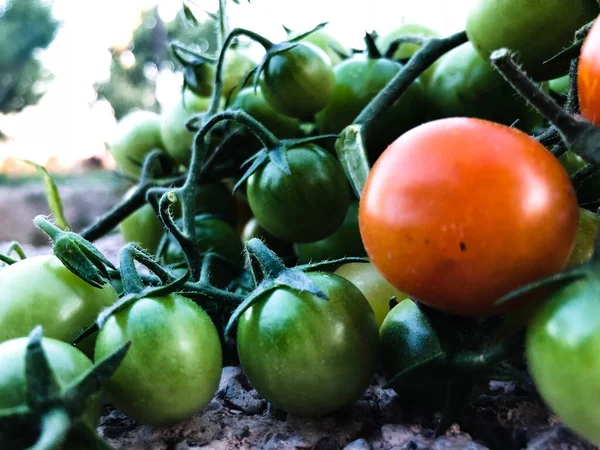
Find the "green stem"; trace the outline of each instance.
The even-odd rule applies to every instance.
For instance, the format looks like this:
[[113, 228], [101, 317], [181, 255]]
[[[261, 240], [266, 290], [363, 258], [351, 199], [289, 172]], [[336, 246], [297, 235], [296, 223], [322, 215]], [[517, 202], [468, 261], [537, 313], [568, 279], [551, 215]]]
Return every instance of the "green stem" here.
[[56, 242], [58, 238], [65, 233], [65, 232], [49, 221], [48, 218], [42, 215], [37, 215], [33, 221], [34, 225], [40, 229], [50, 237], [52, 241]]
[[442, 55], [467, 41], [466, 33], [464, 31], [443, 39], [433, 38], [412, 56], [405, 66], [399, 72], [388, 84], [361, 112], [356, 118], [353, 123], [362, 125], [363, 129], [363, 138], [366, 140], [373, 125], [377, 120], [408, 88], [411, 84], [415, 80]]
[[267, 278], [275, 278], [282, 272], [287, 269], [283, 262], [278, 258], [276, 254], [265, 245], [261, 239], [254, 238], [246, 243], [246, 250], [251, 260], [257, 262], [262, 274], [262, 279]]
[[460, 371], [469, 372], [488, 369], [492, 366], [505, 360], [521, 351], [524, 344], [524, 332], [519, 332], [505, 340], [497, 343], [482, 351], [478, 352], [462, 352], [453, 357], [450, 363], [454, 368]]
[[382, 57], [382, 55], [375, 43], [375, 42], [374, 38], [372, 34], [367, 32], [364, 39], [366, 44], [366, 49], [367, 57], [370, 59], [378, 59]]
[[579, 113], [578, 83], [578, 79], [577, 74], [579, 59], [578, 58], [571, 60], [570, 64], [569, 77], [569, 86], [567, 94], [567, 99], [565, 107], [566, 111], [570, 114], [575, 114]]
[[393, 40], [386, 51], [384, 56], [391, 60], [398, 49], [402, 44], [413, 44], [418, 45], [422, 47], [427, 44], [430, 40], [430, 38], [426, 38], [422, 36], [414, 35], [406, 35]]
[[136, 294], [142, 292], [145, 287], [139, 275], [135, 266], [135, 248], [131, 243], [122, 248], [119, 254], [119, 269], [121, 273], [121, 277], [123, 288], [125, 294]]

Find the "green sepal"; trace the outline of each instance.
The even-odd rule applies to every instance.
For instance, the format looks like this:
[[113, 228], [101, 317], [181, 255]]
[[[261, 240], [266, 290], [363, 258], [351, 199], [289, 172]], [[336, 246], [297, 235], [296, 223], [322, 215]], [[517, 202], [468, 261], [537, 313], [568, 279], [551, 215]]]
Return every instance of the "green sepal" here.
[[307, 37], [311, 34], [315, 32], [324, 28], [328, 23], [329, 22], [322, 22], [316, 26], [312, 29], [293, 38], [288, 40], [288, 42], [298, 42]]
[[61, 396], [61, 389], [52, 371], [42, 346], [42, 326], [36, 326], [30, 333], [25, 356], [26, 362], [27, 400], [27, 406], [35, 413], [43, 413], [49, 404], [55, 404]]
[[347, 127], [342, 131], [335, 143], [335, 147], [338, 158], [354, 191], [358, 198], [360, 198], [370, 171], [370, 167], [366, 149], [362, 135], [362, 125], [358, 124], [354, 124]]
[[291, 269], [288, 269], [280, 273], [273, 281], [276, 287], [287, 287], [300, 292], [306, 292], [328, 301], [328, 296], [303, 272], [295, 268]]
[[362, 257], [344, 257], [336, 259], [320, 261], [318, 262], [305, 264], [296, 266], [295, 269], [303, 271], [333, 271], [341, 265], [348, 263], [370, 263], [369, 259]]
[[229, 336], [232, 328], [246, 310], [254, 304], [261, 296], [263, 294], [272, 290], [276, 288], [273, 280], [267, 279], [260, 284], [233, 312], [230, 317], [228, 322], [224, 330], [224, 334], [225, 340], [229, 340]]

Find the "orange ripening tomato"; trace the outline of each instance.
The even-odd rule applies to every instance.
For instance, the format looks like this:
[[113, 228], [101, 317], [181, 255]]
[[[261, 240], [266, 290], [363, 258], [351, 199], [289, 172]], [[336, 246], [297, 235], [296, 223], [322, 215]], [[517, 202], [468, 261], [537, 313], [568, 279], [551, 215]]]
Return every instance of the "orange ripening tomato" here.
[[560, 271], [567, 262], [578, 228], [578, 209], [574, 190], [567, 174], [556, 158], [539, 143], [519, 130], [484, 120], [465, 118], [448, 118], [424, 124], [404, 134], [390, 145], [375, 164], [366, 182], [359, 207], [359, 223], [362, 238], [370, 260], [388, 281], [407, 295], [441, 311], [464, 316], [487, 316], [503, 312], [520, 302], [510, 302], [502, 308], [495, 307], [495, 301], [517, 287]]
[[581, 112], [584, 117], [592, 122], [597, 126], [600, 126], [600, 19], [597, 19], [586, 39], [582, 48], [578, 68], [578, 89]]

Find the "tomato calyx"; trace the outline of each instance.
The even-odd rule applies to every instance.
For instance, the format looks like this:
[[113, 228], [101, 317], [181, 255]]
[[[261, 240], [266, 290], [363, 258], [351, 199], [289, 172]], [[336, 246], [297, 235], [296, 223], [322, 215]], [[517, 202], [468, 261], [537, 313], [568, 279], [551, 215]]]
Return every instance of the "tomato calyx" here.
[[291, 268], [286, 267], [281, 259], [258, 238], [253, 238], [246, 243], [245, 250], [248, 256], [250, 270], [255, 288], [233, 312], [225, 328], [224, 335], [228, 341], [232, 329], [243, 313], [267, 292], [284, 287], [300, 292], [307, 292], [327, 301], [327, 295], [309, 278], [305, 272], [333, 270], [339, 265], [349, 262], [369, 262], [364, 258], [358, 258], [352, 257], [298, 266]]
[[53, 252], [58, 258], [69, 270], [92, 286], [99, 288], [108, 282], [109, 278], [108, 268], [115, 269], [114, 265], [91, 243], [76, 233], [68, 231], [63, 231], [53, 224], [45, 216], [39, 215], [34, 218], [34, 224], [51, 238], [53, 242]]
[[367, 58], [372, 59], [377, 59], [383, 57], [375, 42], [376, 36], [372, 33], [365, 33], [365, 34], [366, 54]]
[[13, 448], [10, 443], [21, 449], [16, 443], [25, 437], [30, 437], [32, 430], [39, 430], [39, 435], [34, 448], [57, 448], [68, 438], [70, 442], [78, 442], [85, 448], [106, 448], [106, 444], [100, 437], [95, 430], [82, 420], [88, 400], [92, 394], [98, 392], [103, 384], [114, 374], [127, 353], [131, 343], [127, 343], [99, 362], [83, 376], [62, 392], [50, 366], [42, 345], [42, 329], [39, 325], [30, 334], [26, 352], [25, 373], [27, 388], [27, 405], [0, 411], [0, 440], [9, 447]]
[[218, 60], [209, 57], [198, 52], [194, 49], [178, 41], [172, 41], [170, 44], [171, 50], [176, 59], [184, 68], [184, 81], [182, 90], [189, 89], [196, 94], [202, 96], [207, 96], [212, 94], [212, 83], [214, 80], [214, 70], [213, 66], [217, 64]]

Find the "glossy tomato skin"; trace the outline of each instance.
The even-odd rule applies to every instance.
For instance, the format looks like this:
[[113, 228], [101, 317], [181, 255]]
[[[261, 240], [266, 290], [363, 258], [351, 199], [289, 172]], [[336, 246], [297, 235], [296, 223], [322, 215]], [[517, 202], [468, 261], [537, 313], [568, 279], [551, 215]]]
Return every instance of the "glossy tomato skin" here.
[[237, 347], [241, 365], [252, 384], [262, 396], [275, 406], [289, 413], [306, 416], [325, 414], [349, 405], [358, 399], [370, 382], [374, 373], [379, 339], [375, 317], [363, 295], [352, 283], [334, 274], [313, 272], [307, 274], [317, 286], [328, 295], [329, 301], [307, 293], [300, 293], [284, 287], [263, 294], [259, 300], [244, 313], [238, 324]]
[[596, 20], [596, 22], [590, 31], [582, 48], [578, 68], [578, 89], [580, 106], [582, 115], [596, 125], [600, 126], [600, 63], [598, 56], [600, 53], [600, 20]]
[[558, 94], [563, 95], [567, 95], [569, 87], [570, 80], [568, 74], [563, 76], [549, 81], [549, 86], [550, 90]]
[[[8, 409], [27, 405], [26, 364], [25, 360], [28, 338], [24, 337], [6, 341], [0, 344], [0, 388], [0, 409]], [[42, 347], [51, 368], [60, 387], [65, 389], [82, 377], [84, 373], [90, 370], [93, 366], [92, 362], [81, 352], [71, 345], [61, 341], [45, 337], [42, 341]], [[101, 403], [101, 395], [95, 393], [89, 400], [86, 406], [83, 418], [91, 427], [95, 428], [99, 422]], [[36, 437], [35, 433], [32, 433], [32, 438]]]
[[484, 119], [510, 126], [514, 123], [516, 127], [524, 131], [529, 132], [543, 123], [543, 118], [521, 98], [515, 95], [512, 87], [492, 66], [479, 55], [471, 43], [466, 43], [449, 52], [439, 59], [436, 68], [431, 76], [427, 91], [429, 102], [437, 118], [452, 117], [471, 117]]
[[520, 0], [479, 0], [469, 13], [466, 28], [468, 37], [482, 57], [487, 60], [493, 50], [507, 48], [516, 53], [525, 70], [537, 80], [542, 81], [562, 76], [568, 72], [569, 60], [553, 63], [543, 64], [572, 43], [576, 31], [587, 23], [593, 20], [600, 12], [598, 5], [594, 0], [548, 0], [533, 3]]
[[358, 223], [358, 202], [353, 202], [349, 205], [347, 214], [342, 225], [335, 232], [323, 239], [315, 242], [305, 243], [298, 243], [294, 245], [294, 250], [299, 264], [303, 264], [331, 259], [335, 259], [352, 256], [356, 257], [367, 256], [361, 238]]
[[386, 150], [371, 170], [362, 195], [359, 213], [359, 223], [364, 244], [370, 259], [387, 280], [411, 297], [442, 311], [464, 316], [485, 316], [503, 312], [493, 304], [501, 296], [522, 285], [558, 272], [565, 266], [574, 242], [578, 218], [577, 202], [569, 177], [554, 156], [534, 139], [516, 129], [477, 119], [453, 118], [430, 122], [405, 133]]
[[241, 50], [235, 49], [228, 49], [225, 56], [225, 61], [223, 79], [223, 91], [222, 95], [224, 98], [228, 98], [230, 94], [242, 84], [250, 71], [256, 67], [256, 62], [248, 54]]
[[[145, 250], [151, 254], [155, 253], [157, 249], [165, 229], [162, 223], [151, 205], [147, 203], [125, 218], [119, 225], [120, 230], [125, 242], [136, 242]], [[124, 198], [127, 198], [133, 194], [135, 187], [133, 187], [125, 194]]]
[[[240, 238], [236, 231], [226, 222], [220, 219], [209, 216], [198, 216], [196, 219], [196, 235], [198, 242], [200, 252], [204, 253], [212, 251], [238, 264], [243, 265], [243, 259], [242, 254], [243, 250]], [[171, 235], [162, 258], [166, 264], [174, 264], [182, 262], [185, 260], [180, 246]]]
[[210, 97], [200, 97], [187, 89], [182, 96], [169, 108], [162, 112], [161, 127], [161, 136], [166, 150], [173, 159], [179, 164], [188, 165], [190, 160], [194, 133], [187, 130], [186, 124], [191, 117], [197, 114], [208, 110], [210, 103]]
[[259, 224], [255, 218], [251, 218], [244, 227], [241, 235], [241, 239], [244, 244], [254, 238], [260, 238], [267, 246], [271, 250], [281, 257], [285, 257], [293, 255], [293, 249], [291, 243], [280, 240], [271, 234]]
[[229, 108], [242, 110], [251, 116], [256, 119], [279, 138], [293, 138], [301, 135], [300, 124], [299, 120], [281, 114], [275, 111], [265, 100], [259, 87], [255, 91], [253, 87], [248, 87], [241, 90], [236, 96]]
[[118, 122], [113, 136], [108, 146], [119, 169], [125, 174], [136, 177], [141, 174], [141, 167], [146, 156], [150, 152], [155, 149], [164, 150], [160, 129], [160, 116], [154, 112], [146, 111], [135, 111], [126, 115]]
[[407, 296], [389, 283], [371, 263], [346, 263], [338, 268], [334, 273], [345, 278], [354, 284], [365, 296], [374, 312], [377, 320], [378, 325], [380, 328], [384, 320], [390, 311], [390, 301], [394, 296], [397, 302], [404, 300]]
[[[118, 298], [116, 291], [109, 283], [100, 288], [95, 288], [81, 279], [64, 266], [57, 257], [50, 255], [42, 255], [28, 258], [6, 267], [0, 271], [0, 287], [3, 293], [0, 303], [0, 342], [19, 337], [27, 336], [34, 327], [42, 324], [45, 336], [67, 342], [74, 340], [83, 330], [92, 325], [100, 311], [114, 303]], [[81, 349], [88, 350], [93, 347], [94, 335], [81, 342]]]
[[340, 227], [346, 215], [349, 202], [348, 184], [341, 165], [331, 154], [314, 144], [301, 145], [286, 151], [291, 175], [287, 175], [272, 162], [268, 162], [250, 177], [247, 184], [247, 194], [250, 207], [259, 224], [272, 234], [280, 239], [291, 242], [312, 242], [326, 237]]
[[[321, 134], [338, 133], [351, 124], [368, 103], [375, 97], [402, 68], [401, 64], [386, 58], [369, 58], [362, 55], [357, 55], [341, 63], [334, 69], [335, 83], [332, 98], [328, 104], [316, 117], [316, 127]], [[429, 116], [425, 91], [420, 81], [416, 80], [392, 107], [386, 111], [372, 131], [366, 146], [370, 157], [374, 161], [381, 152], [400, 134], [426, 121]]]
[[309, 43], [299, 43], [298, 45], [284, 52], [276, 54], [270, 58], [263, 71], [260, 83], [265, 100], [277, 111], [287, 116], [302, 119], [309, 119], [326, 106], [330, 99], [333, 92], [334, 78], [331, 62], [325, 53], [319, 48]]
[[[343, 60], [340, 54], [345, 55], [350, 55], [351, 51], [333, 36], [324, 30], [317, 30], [300, 41], [303, 42], [315, 45], [325, 52], [330, 59], [332, 64], [334, 67]], [[288, 37], [288, 39], [295, 37], [298, 33], [291, 33]]]
[[162, 297], [141, 299], [110, 317], [99, 332], [95, 350], [95, 360], [104, 358], [128, 341], [132, 342], [130, 349], [117, 371], [105, 387], [110, 399], [119, 410], [143, 424], [160, 425], [176, 423], [198, 413], [211, 401], [218, 387], [222, 366], [222, 352], [218, 333], [212, 321], [203, 309], [181, 295], [173, 294]]
[[543, 399], [565, 424], [582, 436], [596, 444], [600, 444], [600, 418], [597, 413], [600, 402], [600, 394], [597, 381], [600, 377], [600, 319], [598, 299], [600, 294], [600, 280], [593, 273], [586, 277], [568, 284], [553, 293], [547, 301], [537, 312], [528, 329], [526, 343], [526, 351], [529, 371]]
[[569, 258], [567, 266], [576, 266], [584, 263], [590, 260], [593, 254], [595, 241], [600, 227], [600, 217], [592, 212], [579, 207], [579, 225], [576, 236], [575, 243]]
[[[380, 328], [380, 339], [379, 360], [385, 376], [388, 381], [400, 372], [410, 367], [433, 357], [441, 352], [442, 348], [434, 330], [426, 317], [412, 300], [406, 298], [393, 308], [387, 315]], [[448, 376], [438, 371], [432, 371], [432, 376], [410, 380], [404, 384], [393, 386], [396, 393], [405, 401], [414, 401], [421, 403], [441, 403], [440, 399], [444, 399], [445, 385], [442, 379], [433, 378], [435, 375]]]
[[[378, 39], [377, 40], [377, 46], [382, 53], [385, 53], [393, 41], [401, 37], [408, 36], [417, 36], [425, 38], [435, 38], [440, 37], [437, 32], [423, 25], [411, 23], [407, 23], [401, 25], [396, 29]], [[421, 48], [418, 44], [404, 43], [398, 47], [393, 56], [393, 60], [405, 60], [409, 58]], [[419, 77], [424, 86], [427, 86], [437, 63], [436, 61]]]

